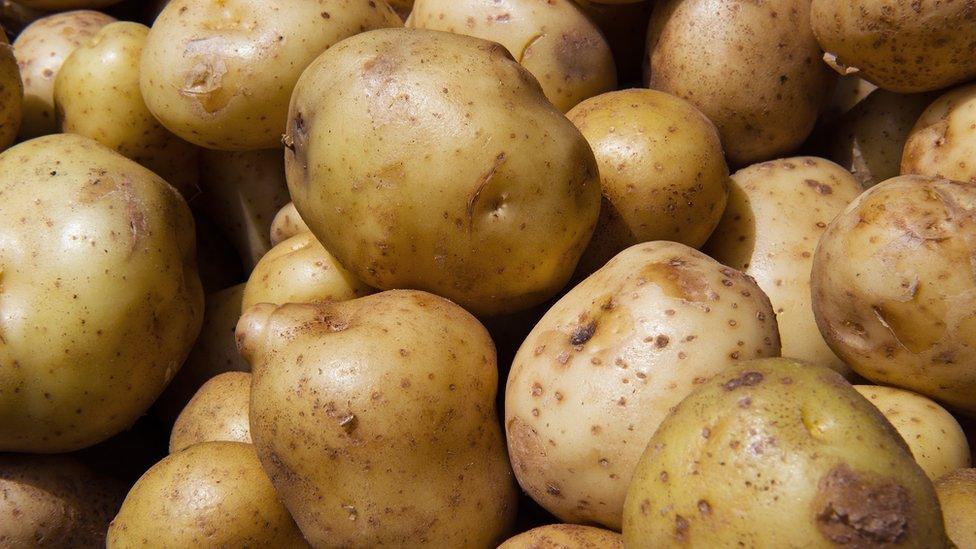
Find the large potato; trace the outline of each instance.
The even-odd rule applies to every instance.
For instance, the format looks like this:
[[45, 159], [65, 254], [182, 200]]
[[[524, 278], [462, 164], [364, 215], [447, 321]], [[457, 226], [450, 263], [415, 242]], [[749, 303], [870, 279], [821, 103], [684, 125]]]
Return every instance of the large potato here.
[[931, 176], [972, 183], [976, 183], [976, 84], [955, 89], [939, 97], [921, 113], [907, 137], [901, 159], [901, 173]]
[[976, 469], [961, 469], [944, 476], [935, 483], [935, 487], [942, 510], [947, 533], [951, 541], [960, 549], [976, 547], [976, 510], [973, 505], [976, 500]]
[[505, 538], [514, 518], [516, 494], [495, 409], [497, 378], [495, 355], [489, 335], [473, 316], [443, 298], [416, 291], [393, 291], [344, 302], [325, 304], [262, 305], [246, 311], [238, 326], [239, 346], [253, 368], [250, 431], [266, 471], [308, 540], [315, 546], [356, 547], [394, 546], [491, 547]]
[[249, 423], [249, 409], [251, 374], [244, 372], [226, 372], [212, 378], [204, 384], [185, 407], [174, 424], [169, 441], [169, 452], [174, 453], [198, 443], [213, 441], [251, 442]]
[[621, 536], [616, 532], [593, 527], [571, 524], [555, 524], [538, 527], [513, 537], [501, 544], [497, 549], [623, 549], [623, 542]]
[[652, 437], [634, 475], [624, 510], [623, 538], [627, 548], [678, 547], [749, 547], [870, 548], [893, 547], [931, 549], [948, 547], [933, 485], [914, 461], [903, 441], [883, 416], [836, 373], [828, 368], [781, 359], [770, 359], [741, 364], [714, 377], [683, 401]]
[[7, 40], [2, 28], [0, 28], [0, 152], [14, 143], [21, 124], [23, 112], [23, 86], [18, 65], [11, 46]]
[[610, 47], [599, 29], [572, 0], [508, 0], [504, 2], [485, 0], [416, 0], [406, 26], [414, 28], [452, 32], [472, 36], [499, 43], [507, 48], [511, 55], [538, 80], [545, 94], [554, 105], [565, 112], [585, 99], [614, 89], [617, 83], [616, 70]]
[[728, 206], [718, 227], [704, 250], [718, 261], [753, 277], [769, 297], [777, 316], [783, 356], [800, 359], [830, 367], [849, 377], [851, 369], [833, 353], [818, 331], [811, 302], [810, 281], [814, 253], [827, 224], [861, 193], [861, 187], [848, 171], [829, 161], [813, 157], [797, 157], [760, 163], [740, 170], [732, 176], [732, 190]]
[[901, 93], [929, 91], [947, 87], [976, 77], [976, 58], [973, 54], [973, 38], [976, 33], [976, 3], [960, 0], [901, 0], [894, 2], [883, 0], [812, 0], [810, 19], [815, 36], [826, 53], [824, 58], [842, 74], [855, 73], [884, 89]]
[[143, 414], [178, 370], [199, 331], [203, 314], [203, 295], [195, 265], [193, 221], [187, 204], [171, 186], [138, 164], [85, 137], [64, 134], [39, 138], [13, 147], [0, 155], [0, 266], [4, 289], [0, 296], [0, 335], [0, 451], [39, 452], [64, 452], [88, 446], [122, 431]]
[[737, 0], [662, 0], [655, 5], [648, 34], [649, 86], [689, 100], [713, 121], [719, 129], [730, 164], [743, 165], [787, 154], [800, 145], [813, 129], [818, 113], [826, 100], [833, 77], [831, 71], [820, 61], [821, 51], [810, 29], [809, 0], [772, 0], [764, 2], [741, 2]]
[[270, 229], [270, 241], [272, 246], [276, 246], [280, 243], [303, 232], [310, 231], [306, 223], [302, 220], [295, 207], [293, 202], [289, 202], [278, 211], [272, 221]]
[[30, 138], [57, 132], [58, 128], [55, 116], [53, 95], [56, 76], [66, 58], [79, 46], [95, 35], [100, 28], [116, 20], [112, 17], [99, 12], [82, 10], [56, 14], [38, 19], [19, 34], [13, 44], [14, 51], [19, 67], [24, 89], [23, 118], [19, 133], [22, 138]]
[[303, 74], [293, 96], [285, 140], [288, 185], [297, 210], [324, 247], [364, 283], [380, 289], [417, 288], [440, 294], [479, 314], [494, 314], [526, 309], [552, 296], [568, 281], [593, 230], [601, 206], [597, 164], [581, 133], [546, 99], [534, 79], [501, 46], [475, 38], [431, 31], [397, 29], [360, 34], [329, 49]]
[[508, 378], [505, 399], [505, 421], [510, 459], [521, 486], [532, 498], [565, 522], [598, 523], [619, 530], [625, 495], [639, 455], [661, 421], [694, 387], [741, 360], [779, 355], [780, 345], [775, 316], [766, 296], [753, 280], [684, 245], [655, 241], [628, 248], [558, 301], [534, 328], [518, 351]]
[[836, 354], [862, 376], [876, 383], [910, 389], [971, 415], [976, 415], [976, 282], [971, 268], [976, 247], [976, 188], [961, 183], [918, 176], [900, 176], [880, 184], [865, 192], [832, 222], [824, 234], [815, 257], [812, 275], [813, 307], [821, 333]]
[[142, 93], [151, 112], [170, 130], [187, 141], [208, 148], [231, 150], [268, 149], [278, 147], [285, 125], [289, 99], [300, 74], [319, 54], [345, 38], [367, 30], [401, 25], [400, 19], [384, 1], [366, 0], [228, 0], [216, 1], [172, 0], [154, 21], [143, 56], [140, 74]]
[[579, 271], [587, 275], [599, 268], [620, 251], [638, 243], [659, 240], [675, 241], [696, 248], [704, 244], [718, 223], [726, 206], [729, 174], [718, 133], [714, 125], [690, 103], [674, 96], [653, 90], [632, 89], [604, 94], [584, 101], [566, 115], [580, 130], [591, 146], [598, 162], [603, 199], [600, 217], [593, 236], [580, 262]]

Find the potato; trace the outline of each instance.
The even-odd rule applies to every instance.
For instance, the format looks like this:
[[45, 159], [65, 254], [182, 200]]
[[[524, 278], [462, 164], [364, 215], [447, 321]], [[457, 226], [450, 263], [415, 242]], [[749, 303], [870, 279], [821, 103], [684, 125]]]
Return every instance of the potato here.
[[14, 143], [21, 124], [23, 109], [23, 87], [18, 66], [11, 47], [8, 42], [2, 28], [0, 28], [0, 151], [4, 150]]
[[629, 248], [568, 293], [547, 312], [521, 346], [509, 374], [505, 398], [505, 417], [509, 454], [520, 485], [536, 501], [563, 521], [596, 524], [619, 530], [625, 495], [635, 466], [646, 443], [667, 413], [698, 385], [740, 360], [779, 355], [780, 345], [775, 316], [767, 297], [751, 279], [684, 245], [668, 242], [650, 242]]
[[933, 481], [954, 470], [970, 467], [971, 463], [970, 449], [965, 434], [957, 421], [944, 409], [925, 397], [911, 392], [889, 387], [866, 385], [857, 385], [853, 387], [877, 407], [898, 431], [907, 444], [916, 461]]
[[9, 548], [56, 548], [104, 546], [106, 528], [123, 500], [125, 488], [119, 482], [95, 473], [70, 455], [48, 456], [20, 454], [0, 454], [0, 545]]
[[535, 528], [511, 538], [500, 545], [497, 549], [557, 549], [561, 548], [572, 549], [623, 549], [623, 543], [620, 534], [611, 531], [593, 527], [571, 524], [554, 524]]
[[972, 42], [976, 29], [976, 5], [967, 1], [922, 0], [890, 2], [883, 0], [812, 0], [810, 19], [814, 34], [826, 53], [823, 58], [842, 74], [856, 74], [884, 89], [900, 93], [911, 93], [941, 89], [976, 77], [976, 58], [972, 53]]
[[572, 0], [509, 0], [505, 2], [493, 2], [482, 0], [416, 0], [407, 23], [408, 27], [465, 34], [499, 43], [538, 80], [547, 98], [564, 113], [585, 99], [617, 88], [617, 79], [614, 59], [608, 43], [599, 29]]
[[310, 232], [303, 232], [276, 246], [258, 262], [245, 287], [242, 306], [243, 310], [260, 303], [304, 303], [347, 300], [373, 293], [373, 289], [364, 284], [342, 266], [318, 241]]
[[57, 11], [73, 9], [96, 9], [106, 7], [120, 2], [122, 0], [15, 0], [20, 4], [28, 8], [33, 9]]
[[63, 134], [39, 138], [18, 145], [0, 154], [0, 271], [4, 274], [0, 303], [2, 343], [0, 351], [0, 451], [51, 453], [71, 451], [100, 442], [130, 426], [153, 402], [180, 367], [200, 329], [204, 298], [196, 270], [192, 216], [185, 202], [172, 187], [146, 169], [85, 137]]
[[833, 77], [829, 68], [819, 61], [821, 52], [809, 27], [809, 2], [802, 0], [771, 0], [767, 2], [740, 2], [736, 0], [662, 0], [656, 3], [648, 32], [649, 86], [689, 100], [718, 126], [730, 164], [743, 165], [785, 155], [800, 145], [813, 129], [818, 113], [827, 99]]
[[24, 89], [23, 118], [19, 135], [25, 139], [58, 132], [58, 128], [55, 116], [53, 95], [56, 76], [66, 58], [79, 46], [95, 35], [100, 28], [116, 20], [112, 17], [99, 12], [82, 10], [55, 14], [37, 20], [21, 32], [13, 44], [13, 51], [19, 67]]
[[813, 157], [797, 157], [760, 163], [740, 170], [732, 176], [732, 191], [728, 206], [717, 229], [703, 250], [720, 262], [753, 277], [768, 296], [776, 313], [784, 356], [800, 359], [830, 367], [849, 377], [852, 370], [830, 350], [817, 328], [810, 297], [810, 279], [814, 253], [827, 224], [861, 193], [860, 186], [850, 173], [830, 161]]
[[252, 445], [238, 442], [204, 442], [168, 456], [148, 470], [133, 486], [108, 530], [107, 548], [143, 547], [147, 544], [161, 548], [208, 547], [309, 547], [278, 497], [262, 468]]
[[360, 34], [329, 49], [304, 73], [295, 90], [285, 137], [287, 181], [296, 209], [322, 244], [351, 272], [368, 285], [379, 289], [420, 288], [447, 297], [479, 315], [515, 312], [545, 301], [565, 285], [592, 233], [601, 206], [597, 164], [584, 137], [544, 96], [535, 81], [501, 46], [475, 38], [431, 31], [394, 29]]
[[783, 359], [767, 359], [740, 364], [717, 375], [685, 399], [663, 423], [651, 439], [637, 467], [624, 508], [623, 538], [627, 548], [662, 547], [680, 544], [687, 547], [900, 547], [925, 548], [948, 547], [933, 485], [912, 458], [904, 442], [884, 417], [837, 373], [825, 367]]
[[142, 92], [150, 111], [171, 131], [185, 140], [207, 148], [230, 150], [268, 149], [278, 147], [284, 130], [289, 99], [300, 74], [319, 54], [345, 38], [367, 30], [401, 25], [400, 19], [385, 2], [369, 0], [226, 0], [218, 2], [187, 0], [172, 0], [163, 10], [154, 23], [144, 50], [140, 75]]
[[212, 378], [204, 384], [185, 407], [176, 421], [171, 434], [169, 444], [169, 453], [175, 453], [201, 442], [226, 441], [251, 443], [249, 424], [249, 409], [251, 374], [244, 372], [226, 372]]
[[965, 548], [976, 547], [976, 514], [973, 509], [973, 503], [976, 499], [976, 469], [960, 469], [944, 476], [935, 482], [935, 488], [942, 510], [947, 533], [951, 541], [959, 548]]
[[295, 207], [293, 202], [289, 202], [278, 211], [273, 219], [270, 230], [270, 241], [272, 246], [276, 246], [280, 243], [303, 232], [310, 231], [306, 223], [302, 220]]
[[976, 182], [976, 90], [976, 84], [957, 88], [939, 97], [924, 110], [907, 136], [901, 160], [901, 173], [931, 176], [972, 183]]
[[597, 25], [605, 37], [611, 49], [616, 65], [618, 81], [627, 84], [640, 82], [643, 64], [643, 58], [646, 45], [646, 33], [654, 2], [647, 0], [634, 0], [622, 2], [599, 2], [591, 0], [574, 0], [584, 13]]
[[61, 131], [83, 135], [93, 139], [150, 169], [175, 187], [189, 200], [198, 194], [199, 170], [197, 148], [178, 138], [163, 127], [148, 110], [139, 89], [139, 62], [149, 29], [139, 23], [117, 22], [102, 26], [93, 37], [80, 45], [65, 59], [55, 79], [53, 95], [56, 114]]
[[350, 301], [325, 304], [260, 305], [245, 312], [237, 329], [240, 350], [253, 367], [250, 431], [263, 466], [311, 545], [341, 547], [408, 546], [457, 547], [492, 547], [506, 537], [515, 515], [516, 494], [495, 410], [496, 364], [491, 338], [475, 318], [451, 302], [421, 291], [390, 291]]
[[638, 243], [659, 240], [670, 240], [696, 248], [704, 244], [718, 223], [726, 206], [729, 175], [718, 133], [714, 125], [690, 103], [674, 96], [653, 90], [632, 89], [604, 94], [584, 101], [566, 115], [580, 130], [591, 146], [598, 161], [603, 199], [600, 217], [594, 235], [585, 251], [578, 270], [584, 274], [592, 273], [623, 249]]
[[882, 183], [865, 192], [827, 227], [815, 256], [812, 274], [813, 306], [819, 329], [834, 352], [858, 373], [874, 383], [909, 389], [944, 403], [965, 414], [976, 415], [976, 367], [976, 281], [969, 267], [976, 247], [976, 188], [964, 184], [919, 176], [901, 176]]

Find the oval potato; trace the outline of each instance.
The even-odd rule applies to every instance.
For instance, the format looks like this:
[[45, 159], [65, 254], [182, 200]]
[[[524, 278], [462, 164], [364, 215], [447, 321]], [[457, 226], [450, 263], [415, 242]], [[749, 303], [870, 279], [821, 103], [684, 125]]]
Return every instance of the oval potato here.
[[284, 241], [303, 232], [310, 231], [307, 225], [298, 213], [296, 208], [293, 202], [289, 202], [278, 211], [272, 221], [270, 239], [272, 246], [275, 246]]
[[175, 453], [201, 442], [225, 441], [251, 443], [249, 424], [249, 409], [251, 374], [244, 372], [226, 372], [215, 376], [205, 383], [197, 392], [179, 415], [172, 429], [169, 444], [169, 453]]
[[952, 90], [937, 98], [921, 113], [907, 137], [901, 159], [901, 173], [937, 177], [976, 184], [976, 85], [968, 85]]

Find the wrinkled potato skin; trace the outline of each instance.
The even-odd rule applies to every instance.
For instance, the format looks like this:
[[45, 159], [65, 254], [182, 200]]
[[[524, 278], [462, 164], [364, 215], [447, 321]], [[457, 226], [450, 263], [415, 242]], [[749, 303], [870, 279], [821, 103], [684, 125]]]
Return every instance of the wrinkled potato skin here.
[[497, 549], [623, 549], [623, 541], [619, 533], [594, 527], [571, 524], [554, 524], [535, 528], [511, 538], [500, 545]]
[[559, 109], [566, 112], [585, 99], [615, 89], [617, 84], [616, 68], [611, 50], [600, 30], [572, 0], [509, 0], [505, 2], [486, 2], [482, 0], [416, 0], [407, 27], [464, 34], [499, 43], [509, 50], [512, 56], [538, 80], [547, 98]]
[[951, 414], [931, 400], [909, 391], [888, 387], [868, 385], [855, 385], [855, 389], [879, 409], [904, 439], [916, 461], [929, 477], [933, 481], [952, 471], [970, 467], [971, 463], [970, 449], [965, 435], [961, 427]]
[[92, 38], [78, 46], [65, 60], [55, 79], [54, 100], [57, 119], [62, 132], [82, 135], [91, 138], [150, 169], [179, 190], [188, 201], [198, 193], [199, 172], [197, 148], [178, 138], [163, 127], [147, 109], [139, 89], [139, 62], [149, 29], [139, 23], [117, 22], [103, 26]]
[[3, 292], [0, 296], [3, 344], [0, 354], [0, 451], [37, 452], [67, 452], [100, 442], [130, 426], [151, 405], [179, 369], [200, 329], [203, 313], [203, 295], [196, 269], [193, 221], [188, 206], [173, 188], [148, 170], [89, 139], [67, 134], [43, 137], [17, 145], [0, 156], [0, 269], [3, 273]]
[[367, 30], [402, 25], [399, 17], [385, 2], [361, 0], [173, 0], [163, 10], [154, 23], [142, 57], [141, 89], [150, 111], [171, 131], [185, 140], [207, 148], [226, 150], [269, 149], [279, 147], [292, 91], [301, 73], [320, 53], [345, 38]]
[[56, 76], [66, 58], [79, 46], [95, 35], [101, 27], [116, 21], [113, 17], [94, 11], [81, 10], [55, 14], [37, 20], [22, 31], [14, 41], [13, 48], [19, 67], [24, 90], [23, 117], [19, 134], [23, 140], [57, 132], [58, 128], [55, 114], [53, 93]]
[[969, 85], [951, 91], [939, 97], [924, 110], [907, 136], [901, 161], [901, 173], [931, 176], [976, 184], [976, 85]]
[[288, 512], [280, 502], [257, 457], [253, 445], [237, 442], [204, 442], [168, 456], [148, 470], [133, 486], [108, 531], [107, 547], [111, 549], [151, 546], [160, 548], [211, 547], [251, 547], [304, 548], [308, 546]]
[[261, 303], [283, 304], [288, 303], [306, 303], [330, 301], [343, 301], [371, 294], [375, 291], [361, 282], [340, 264], [318, 241], [310, 232], [303, 232], [272, 248], [259, 262], [251, 274], [244, 291], [242, 309], [246, 310], [252, 306]]
[[810, 281], [814, 253], [826, 226], [862, 192], [860, 186], [850, 173], [830, 161], [813, 157], [797, 157], [760, 163], [740, 170], [732, 175], [732, 191], [728, 206], [717, 229], [703, 250], [721, 263], [753, 277], [768, 296], [776, 313], [782, 344], [782, 355], [830, 367], [849, 377], [852, 370], [833, 353], [818, 331], [811, 304]]
[[18, 65], [11, 46], [7, 40], [2, 28], [0, 28], [0, 151], [4, 150], [14, 143], [21, 124], [23, 113], [23, 88]]
[[623, 534], [627, 549], [682, 545], [688, 547], [808, 547], [812, 548], [863, 547], [947, 548], [938, 502], [931, 483], [912, 458], [903, 440], [875, 407], [857, 393], [839, 374], [825, 367], [781, 359], [751, 361], [718, 374], [684, 400], [662, 424], [648, 444], [635, 473], [625, 504]]
[[967, 0], [863, 0], [856, 2], [845, 0], [812, 0], [810, 18], [813, 31], [826, 54], [825, 59], [836, 65], [839, 72], [846, 73], [856, 71], [859, 76], [887, 90], [899, 93], [913, 93], [941, 89], [976, 77], [976, 58], [973, 54], [972, 38], [976, 32], [976, 4]]
[[20, 4], [28, 8], [42, 10], [57, 11], [75, 9], [96, 9], [106, 7], [120, 2], [122, 0], [15, 0]]
[[968, 415], [976, 415], [976, 402], [972, 397], [976, 388], [976, 282], [970, 267], [976, 243], [976, 188], [960, 183], [917, 176], [901, 176], [882, 183], [865, 192], [830, 224], [815, 255], [812, 276], [813, 305], [819, 329], [835, 353], [859, 374], [875, 383], [909, 389], [934, 399]]
[[303, 74], [292, 101], [286, 137], [286, 170], [290, 193], [299, 213], [325, 248], [363, 282], [378, 289], [421, 288], [446, 297], [479, 315], [501, 314], [530, 308], [555, 294], [568, 281], [593, 230], [599, 213], [599, 175], [591, 149], [577, 129], [546, 100], [534, 79], [501, 46], [470, 37], [424, 30], [380, 30], [356, 36], [329, 49]]
[[671, 409], [698, 384], [740, 360], [779, 355], [780, 345], [775, 316], [766, 296], [751, 279], [686, 246], [664, 241], [631, 246], [557, 302], [529, 334], [516, 355], [506, 386], [505, 417], [509, 453], [517, 479], [531, 497], [563, 521], [596, 524], [619, 530], [623, 504], [630, 478], [647, 440]]
[[346, 547], [404, 546], [461, 547], [489, 547], [501, 542], [508, 533], [515, 516], [516, 495], [495, 410], [497, 374], [494, 349], [486, 330], [471, 315], [447, 300], [423, 292], [392, 291], [345, 302], [326, 304], [259, 305], [246, 312], [238, 326], [238, 344], [253, 368], [250, 430], [263, 464], [282, 499], [312, 545]]
[[973, 508], [973, 503], [976, 499], [976, 469], [961, 469], [953, 472], [941, 478], [934, 484], [942, 510], [946, 529], [950, 539], [958, 548], [976, 547], [976, 515]]
[[648, 34], [649, 86], [689, 100], [717, 125], [730, 163], [739, 166], [787, 154], [800, 145], [813, 129], [818, 114], [827, 98], [834, 75], [820, 60], [821, 52], [809, 28], [809, 2], [804, 0], [773, 0], [765, 2], [741, 2], [734, 0], [662, 0], [655, 5]]
[[578, 105], [567, 114], [591, 145], [599, 166], [603, 199], [599, 221], [578, 268], [579, 273], [590, 274], [622, 250], [638, 243], [659, 240], [675, 241], [697, 249], [704, 244], [718, 223], [726, 206], [729, 174], [719, 136], [714, 124], [688, 102], [662, 92], [642, 88], [601, 94]]
[[175, 453], [201, 442], [225, 441], [251, 443], [249, 424], [249, 409], [251, 374], [244, 372], [227, 372], [216, 376], [205, 383], [189, 402], [176, 421], [170, 436], [169, 449], [170, 453]]
[[272, 222], [270, 232], [270, 240], [272, 246], [276, 246], [282, 242], [304, 232], [308, 232], [309, 229], [307, 225], [298, 213], [293, 202], [289, 202], [277, 212]]

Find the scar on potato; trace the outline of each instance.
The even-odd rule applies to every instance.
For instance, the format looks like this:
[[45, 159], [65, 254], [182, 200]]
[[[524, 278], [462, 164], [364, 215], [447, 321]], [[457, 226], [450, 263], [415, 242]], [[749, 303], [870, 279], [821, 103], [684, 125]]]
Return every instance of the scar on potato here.
[[843, 462], [829, 471], [819, 482], [816, 522], [819, 531], [833, 543], [862, 547], [871, 547], [899, 543], [907, 537], [909, 532], [910, 500], [907, 491], [902, 485], [890, 480], [872, 484]]
[[477, 185], [474, 191], [468, 200], [466, 209], [468, 222], [467, 226], [469, 234], [473, 231], [474, 217], [475, 210], [484, 190], [490, 183], [500, 168], [507, 160], [507, 156], [505, 152], [501, 152], [495, 158], [491, 167], [480, 177]]
[[674, 258], [664, 263], [652, 263], [644, 267], [641, 271], [641, 278], [658, 286], [665, 295], [691, 302], [700, 302], [713, 300], [718, 296], [710, 290], [708, 282], [704, 275], [688, 266], [684, 260]]

